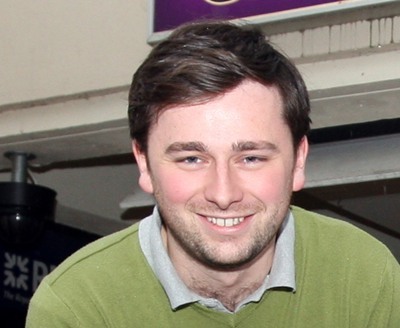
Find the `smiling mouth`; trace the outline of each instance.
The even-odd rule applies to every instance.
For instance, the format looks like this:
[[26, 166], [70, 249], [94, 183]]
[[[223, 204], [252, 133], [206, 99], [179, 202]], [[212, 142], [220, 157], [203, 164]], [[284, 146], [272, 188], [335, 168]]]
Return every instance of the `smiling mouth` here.
[[212, 217], [207, 217], [208, 222], [221, 227], [232, 227], [237, 225], [243, 222], [244, 221], [244, 217], [228, 218], [228, 219]]

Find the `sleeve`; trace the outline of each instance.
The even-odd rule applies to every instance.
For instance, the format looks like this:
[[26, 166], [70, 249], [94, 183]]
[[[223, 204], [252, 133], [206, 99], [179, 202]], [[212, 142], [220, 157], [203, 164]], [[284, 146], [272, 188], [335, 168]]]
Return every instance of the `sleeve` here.
[[378, 297], [375, 303], [375, 307], [371, 313], [368, 325], [369, 328], [383, 327], [388, 328], [400, 328], [400, 266], [396, 259], [389, 253], [386, 266], [381, 277], [381, 283]]
[[49, 285], [43, 282], [32, 298], [29, 305], [25, 328], [55, 328], [53, 327], [62, 328], [73, 328], [80, 327], [79, 321], [75, 314], [71, 310], [56, 294], [54, 294]]

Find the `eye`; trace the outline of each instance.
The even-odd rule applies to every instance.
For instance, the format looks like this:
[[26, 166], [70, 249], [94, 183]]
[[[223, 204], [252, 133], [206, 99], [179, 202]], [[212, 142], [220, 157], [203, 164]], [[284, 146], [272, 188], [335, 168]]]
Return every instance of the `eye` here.
[[205, 159], [197, 156], [184, 156], [182, 157], [176, 158], [175, 161], [178, 167], [184, 170], [189, 170], [189, 171], [202, 169], [206, 163]]
[[184, 157], [179, 157], [174, 160], [177, 163], [181, 165], [196, 165], [200, 164], [204, 162], [204, 160], [197, 156], [182, 156]]
[[265, 161], [265, 159], [260, 157], [254, 156], [248, 156], [246, 157], [245, 157], [243, 161], [248, 164], [252, 164], [257, 163], [263, 161]]
[[181, 159], [181, 163], [182, 162], [189, 164], [196, 164], [201, 163], [201, 159], [198, 157], [194, 156], [191, 156]]

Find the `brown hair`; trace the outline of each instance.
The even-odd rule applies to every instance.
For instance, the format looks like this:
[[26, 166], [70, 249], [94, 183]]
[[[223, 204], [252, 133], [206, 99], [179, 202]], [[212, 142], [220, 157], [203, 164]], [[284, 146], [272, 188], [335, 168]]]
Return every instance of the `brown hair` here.
[[293, 142], [295, 150], [301, 140], [309, 131], [311, 121], [309, 117], [310, 107], [308, 93], [304, 82], [299, 72], [289, 59], [273, 48], [260, 31], [223, 22], [205, 22], [184, 25], [173, 32], [168, 38], [157, 45], [138, 69], [134, 75], [129, 95], [129, 106], [128, 110], [131, 138], [135, 140], [143, 151], [147, 151], [147, 146], [149, 131], [160, 113], [172, 106], [200, 103], [209, 100], [234, 88], [247, 79], [253, 80], [267, 86], [275, 86], [280, 92], [284, 106], [283, 116], [291, 131]]

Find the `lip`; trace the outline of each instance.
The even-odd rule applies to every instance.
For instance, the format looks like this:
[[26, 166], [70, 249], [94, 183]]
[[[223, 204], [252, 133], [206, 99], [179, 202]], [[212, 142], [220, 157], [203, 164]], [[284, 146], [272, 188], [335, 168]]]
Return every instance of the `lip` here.
[[225, 218], [211, 217], [207, 217], [207, 220], [211, 223], [218, 226], [223, 227], [229, 227], [236, 226], [243, 222], [244, 221], [244, 217]]
[[[239, 215], [226, 216], [210, 215], [198, 214], [204, 223], [207, 227], [209, 229], [224, 233], [231, 232], [241, 231], [249, 225], [252, 220], [250, 219], [254, 216], [253, 214], [249, 215], [249, 214], [241, 216]], [[223, 222], [217, 220], [219, 220], [225, 221]]]

